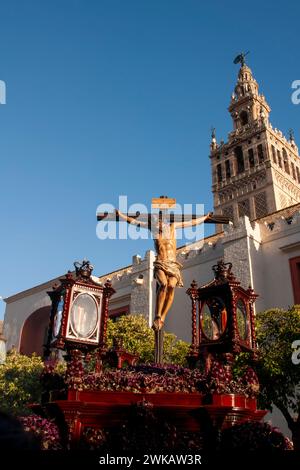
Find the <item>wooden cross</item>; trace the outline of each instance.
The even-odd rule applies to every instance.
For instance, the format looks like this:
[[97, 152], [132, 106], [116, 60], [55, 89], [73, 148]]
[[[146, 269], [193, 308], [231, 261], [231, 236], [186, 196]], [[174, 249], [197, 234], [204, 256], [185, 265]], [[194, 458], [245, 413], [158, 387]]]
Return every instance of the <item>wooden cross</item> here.
[[[190, 221], [197, 220], [195, 224], [202, 222], [197, 214], [182, 214], [168, 213], [168, 211], [176, 206], [176, 200], [162, 195], [160, 198], [152, 198], [152, 209], [159, 209], [158, 220], [156, 215], [153, 213], [147, 214], [142, 214], [138, 211], [133, 214], [128, 213], [119, 215], [118, 212], [109, 214], [108, 212], [97, 214], [97, 221], [112, 221], [117, 222], [125, 220], [129, 223], [133, 223], [139, 227], [139, 223], [144, 227], [150, 230], [153, 229], [152, 222], [157, 226], [166, 223], [170, 225], [174, 223], [179, 225], [174, 229], [182, 227]], [[154, 327], [155, 339], [155, 363], [160, 364], [163, 362], [163, 331], [160, 326], [158, 329]], [[215, 215], [211, 212], [208, 218], [203, 222], [208, 223], [215, 223], [228, 224], [230, 220], [229, 218], [222, 215]], [[152, 220], [156, 216], [156, 220]]]
[[[173, 209], [176, 205], [176, 200], [173, 198], [167, 198], [166, 196], [162, 196], [159, 198], [152, 198], [152, 209], [159, 209], [159, 214], [158, 214], [160, 222], [164, 218], [168, 217], [168, 221], [170, 224], [175, 222], [185, 222], [191, 220], [197, 219], [199, 216], [199, 214], [176, 214], [171, 212], [167, 215], [167, 210]], [[138, 210], [134, 213], [127, 213], [126, 215], [131, 218], [141, 222], [148, 222], [148, 229], [151, 229], [153, 213], [148, 214], [141, 214]], [[97, 214], [97, 221], [112, 221], [119, 222], [124, 220], [116, 213], [112, 213], [105, 212]], [[228, 217], [223, 215], [215, 214], [211, 213], [211, 217], [203, 223], [227, 224], [232, 220]]]

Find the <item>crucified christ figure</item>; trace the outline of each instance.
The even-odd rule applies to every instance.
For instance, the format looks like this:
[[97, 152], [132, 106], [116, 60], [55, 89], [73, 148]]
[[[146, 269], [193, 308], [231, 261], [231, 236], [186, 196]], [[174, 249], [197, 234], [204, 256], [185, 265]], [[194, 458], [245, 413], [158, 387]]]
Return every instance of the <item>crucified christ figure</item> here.
[[116, 214], [121, 218], [130, 224], [132, 224], [149, 229], [153, 235], [156, 254], [156, 259], [154, 263], [154, 276], [157, 281], [158, 285], [156, 303], [155, 319], [152, 328], [155, 330], [160, 330], [163, 328], [166, 316], [172, 305], [176, 287], [183, 287], [181, 272], [182, 265], [176, 261], [176, 235], [175, 230], [181, 228], [191, 227], [213, 219], [213, 212], [203, 216], [186, 221], [175, 222], [170, 220], [166, 221], [161, 217], [157, 217], [157, 221], [153, 215], [150, 226], [148, 222], [140, 221], [135, 218], [116, 210]]

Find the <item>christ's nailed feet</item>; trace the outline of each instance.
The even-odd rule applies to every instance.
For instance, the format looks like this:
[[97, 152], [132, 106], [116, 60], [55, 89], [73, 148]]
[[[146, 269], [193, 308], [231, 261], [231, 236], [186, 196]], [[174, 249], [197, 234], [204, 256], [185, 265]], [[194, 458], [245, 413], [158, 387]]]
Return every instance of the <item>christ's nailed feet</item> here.
[[162, 329], [164, 325], [164, 323], [161, 319], [161, 317], [156, 317], [153, 323], [152, 328], [154, 331], [158, 331]]

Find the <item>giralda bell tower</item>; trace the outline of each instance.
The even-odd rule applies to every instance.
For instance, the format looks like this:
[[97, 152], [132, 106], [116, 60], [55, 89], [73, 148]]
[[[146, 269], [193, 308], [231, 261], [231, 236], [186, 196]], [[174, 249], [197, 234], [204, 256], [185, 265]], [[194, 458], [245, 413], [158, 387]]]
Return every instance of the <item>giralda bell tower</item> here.
[[[233, 123], [233, 131], [229, 133], [227, 142], [217, 143], [214, 129], [212, 133], [210, 158], [212, 171], [212, 187], [214, 198], [214, 211], [229, 216], [236, 223], [239, 217], [246, 215], [253, 220], [300, 202], [300, 159], [297, 146], [292, 131], [289, 132], [289, 138], [285, 137], [281, 131], [273, 127], [269, 120], [270, 108], [264, 96], [259, 93], [259, 88], [250, 68], [245, 63], [245, 55], [241, 54], [237, 59], [241, 64], [236, 85], [232, 95], [229, 110]], [[222, 228], [217, 226], [218, 232]]]

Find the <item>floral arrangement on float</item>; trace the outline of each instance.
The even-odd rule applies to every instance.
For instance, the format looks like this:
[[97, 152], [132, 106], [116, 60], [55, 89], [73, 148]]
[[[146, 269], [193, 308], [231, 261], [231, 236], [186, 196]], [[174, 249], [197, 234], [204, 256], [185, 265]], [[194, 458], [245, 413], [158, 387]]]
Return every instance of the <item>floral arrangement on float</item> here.
[[52, 392], [56, 390], [67, 390], [109, 392], [117, 392], [148, 393], [152, 394], [159, 393], [198, 393], [203, 395], [216, 394], [241, 394], [248, 398], [256, 398], [259, 392], [259, 383], [255, 371], [249, 366], [240, 377], [235, 377], [231, 369], [220, 361], [215, 361], [209, 373], [204, 372], [199, 369], [194, 369], [173, 365], [140, 365], [128, 367], [124, 369], [105, 369], [98, 372], [85, 372], [80, 357], [74, 357], [72, 361], [68, 366], [67, 371], [59, 373], [53, 366], [46, 365], [41, 376], [44, 391]]
[[62, 448], [61, 439], [58, 427], [52, 420], [46, 419], [36, 415], [30, 415], [19, 418], [25, 432], [30, 433], [36, 438], [39, 443], [42, 450], [61, 450]]

